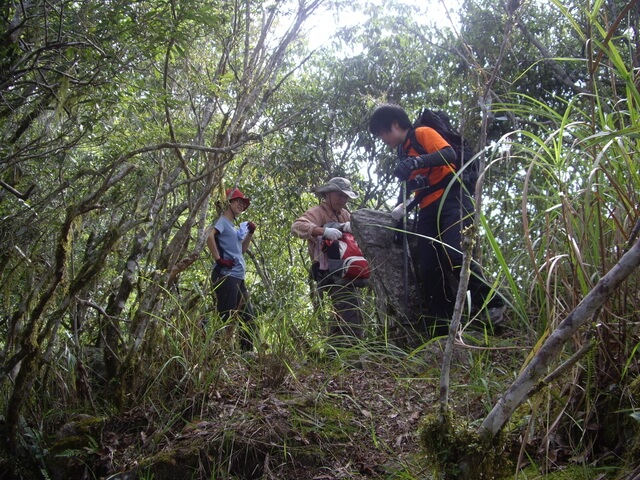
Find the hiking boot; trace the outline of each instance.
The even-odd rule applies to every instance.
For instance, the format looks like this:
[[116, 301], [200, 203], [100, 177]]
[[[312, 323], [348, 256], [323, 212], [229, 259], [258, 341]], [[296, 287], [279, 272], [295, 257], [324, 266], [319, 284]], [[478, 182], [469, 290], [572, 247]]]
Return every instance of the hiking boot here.
[[481, 314], [476, 314], [465, 327], [471, 330], [476, 330], [485, 331], [491, 335], [500, 335], [504, 332], [506, 307], [504, 305], [496, 307], [491, 307]]
[[490, 323], [494, 328], [503, 325], [505, 320], [504, 315], [506, 308], [507, 307], [503, 305], [498, 307], [492, 307], [488, 309], [488, 315]]

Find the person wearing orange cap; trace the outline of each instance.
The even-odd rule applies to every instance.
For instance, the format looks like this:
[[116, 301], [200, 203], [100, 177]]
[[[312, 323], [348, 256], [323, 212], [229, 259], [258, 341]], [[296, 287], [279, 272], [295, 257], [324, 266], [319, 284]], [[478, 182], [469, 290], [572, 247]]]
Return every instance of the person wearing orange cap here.
[[253, 347], [253, 334], [255, 330], [255, 317], [245, 282], [246, 266], [243, 254], [247, 251], [256, 228], [254, 222], [242, 222], [237, 228], [235, 223], [237, 218], [250, 206], [250, 198], [245, 196], [238, 188], [228, 188], [226, 193], [227, 206], [212, 228], [207, 238], [207, 245], [213, 257], [215, 263], [211, 275], [216, 297], [216, 308], [222, 320], [227, 321], [234, 313], [239, 315], [241, 321], [240, 346], [243, 351], [251, 351]]

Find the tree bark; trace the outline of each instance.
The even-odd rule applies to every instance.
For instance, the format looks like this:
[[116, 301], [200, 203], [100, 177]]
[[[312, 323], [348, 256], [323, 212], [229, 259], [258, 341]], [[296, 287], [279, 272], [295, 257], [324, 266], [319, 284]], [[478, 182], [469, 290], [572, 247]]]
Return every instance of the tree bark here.
[[448, 406], [450, 387], [450, 372], [455, 338], [460, 325], [471, 271], [470, 268], [473, 257], [473, 252], [476, 236], [476, 229], [473, 225], [466, 228], [463, 232], [462, 250], [463, 252], [463, 263], [460, 275], [453, 316], [449, 329], [447, 340], [444, 351], [441, 371], [439, 397], [441, 418], [444, 418], [448, 410]]
[[535, 355], [530, 363], [523, 371], [500, 399], [486, 418], [480, 428], [481, 433], [488, 433], [493, 437], [500, 431], [516, 409], [526, 400], [538, 381], [546, 372], [552, 361], [560, 352], [563, 346], [577, 331], [580, 327], [589, 321], [597, 310], [612, 294], [633, 272], [640, 264], [640, 239], [599, 282], [548, 338]]

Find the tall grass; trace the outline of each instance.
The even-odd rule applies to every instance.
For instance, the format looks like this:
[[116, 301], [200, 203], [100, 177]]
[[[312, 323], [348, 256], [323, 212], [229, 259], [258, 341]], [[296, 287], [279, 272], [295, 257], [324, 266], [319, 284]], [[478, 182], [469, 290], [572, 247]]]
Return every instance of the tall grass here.
[[[489, 201], [485, 209], [506, 215], [504, 223], [512, 228], [513, 236], [501, 231], [493, 236], [490, 222], [483, 223], [490, 248], [508, 283], [516, 320], [529, 329], [533, 341], [544, 338], [581, 300], [624, 253], [633, 228], [640, 218], [640, 131], [639, 114], [640, 96], [632, 71], [626, 66], [634, 64], [619, 47], [619, 42], [600, 40], [609, 34], [596, 10], [585, 13], [599, 37], [589, 39], [597, 43], [602, 55], [586, 66], [593, 74], [590, 94], [575, 95], [565, 103], [562, 111], [555, 111], [531, 97], [519, 95], [497, 107], [521, 120], [522, 128], [506, 135], [498, 142], [488, 168], [512, 173], [496, 183], [489, 197], [503, 201]], [[625, 386], [631, 371], [638, 374], [638, 360], [634, 356], [640, 332], [640, 274], [635, 274], [606, 303], [587, 328], [566, 345], [562, 362], [593, 338], [597, 345], [561, 380], [550, 385], [545, 403], [537, 406], [538, 435], [547, 441], [560, 435], [566, 443], [559, 449], [569, 457], [588, 458], [607, 448], [615, 448], [618, 439], [631, 434], [629, 417], [620, 413], [620, 407], [635, 404]], [[504, 252], [515, 247], [526, 254]], [[605, 72], [611, 85], [603, 84]], [[587, 39], [587, 32], [579, 32]]]

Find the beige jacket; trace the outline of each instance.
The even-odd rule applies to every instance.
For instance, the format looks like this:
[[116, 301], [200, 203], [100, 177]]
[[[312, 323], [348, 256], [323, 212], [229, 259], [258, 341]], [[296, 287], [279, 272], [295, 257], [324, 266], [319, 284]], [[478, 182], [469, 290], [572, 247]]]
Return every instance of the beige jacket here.
[[309, 255], [313, 262], [318, 261], [322, 263], [322, 253], [320, 247], [320, 241], [322, 237], [314, 237], [312, 234], [314, 227], [323, 227], [326, 223], [335, 222], [342, 223], [350, 221], [350, 214], [345, 208], [337, 212], [330, 209], [324, 201], [321, 204], [308, 210], [301, 216], [293, 222], [291, 229], [292, 235], [307, 240]]

